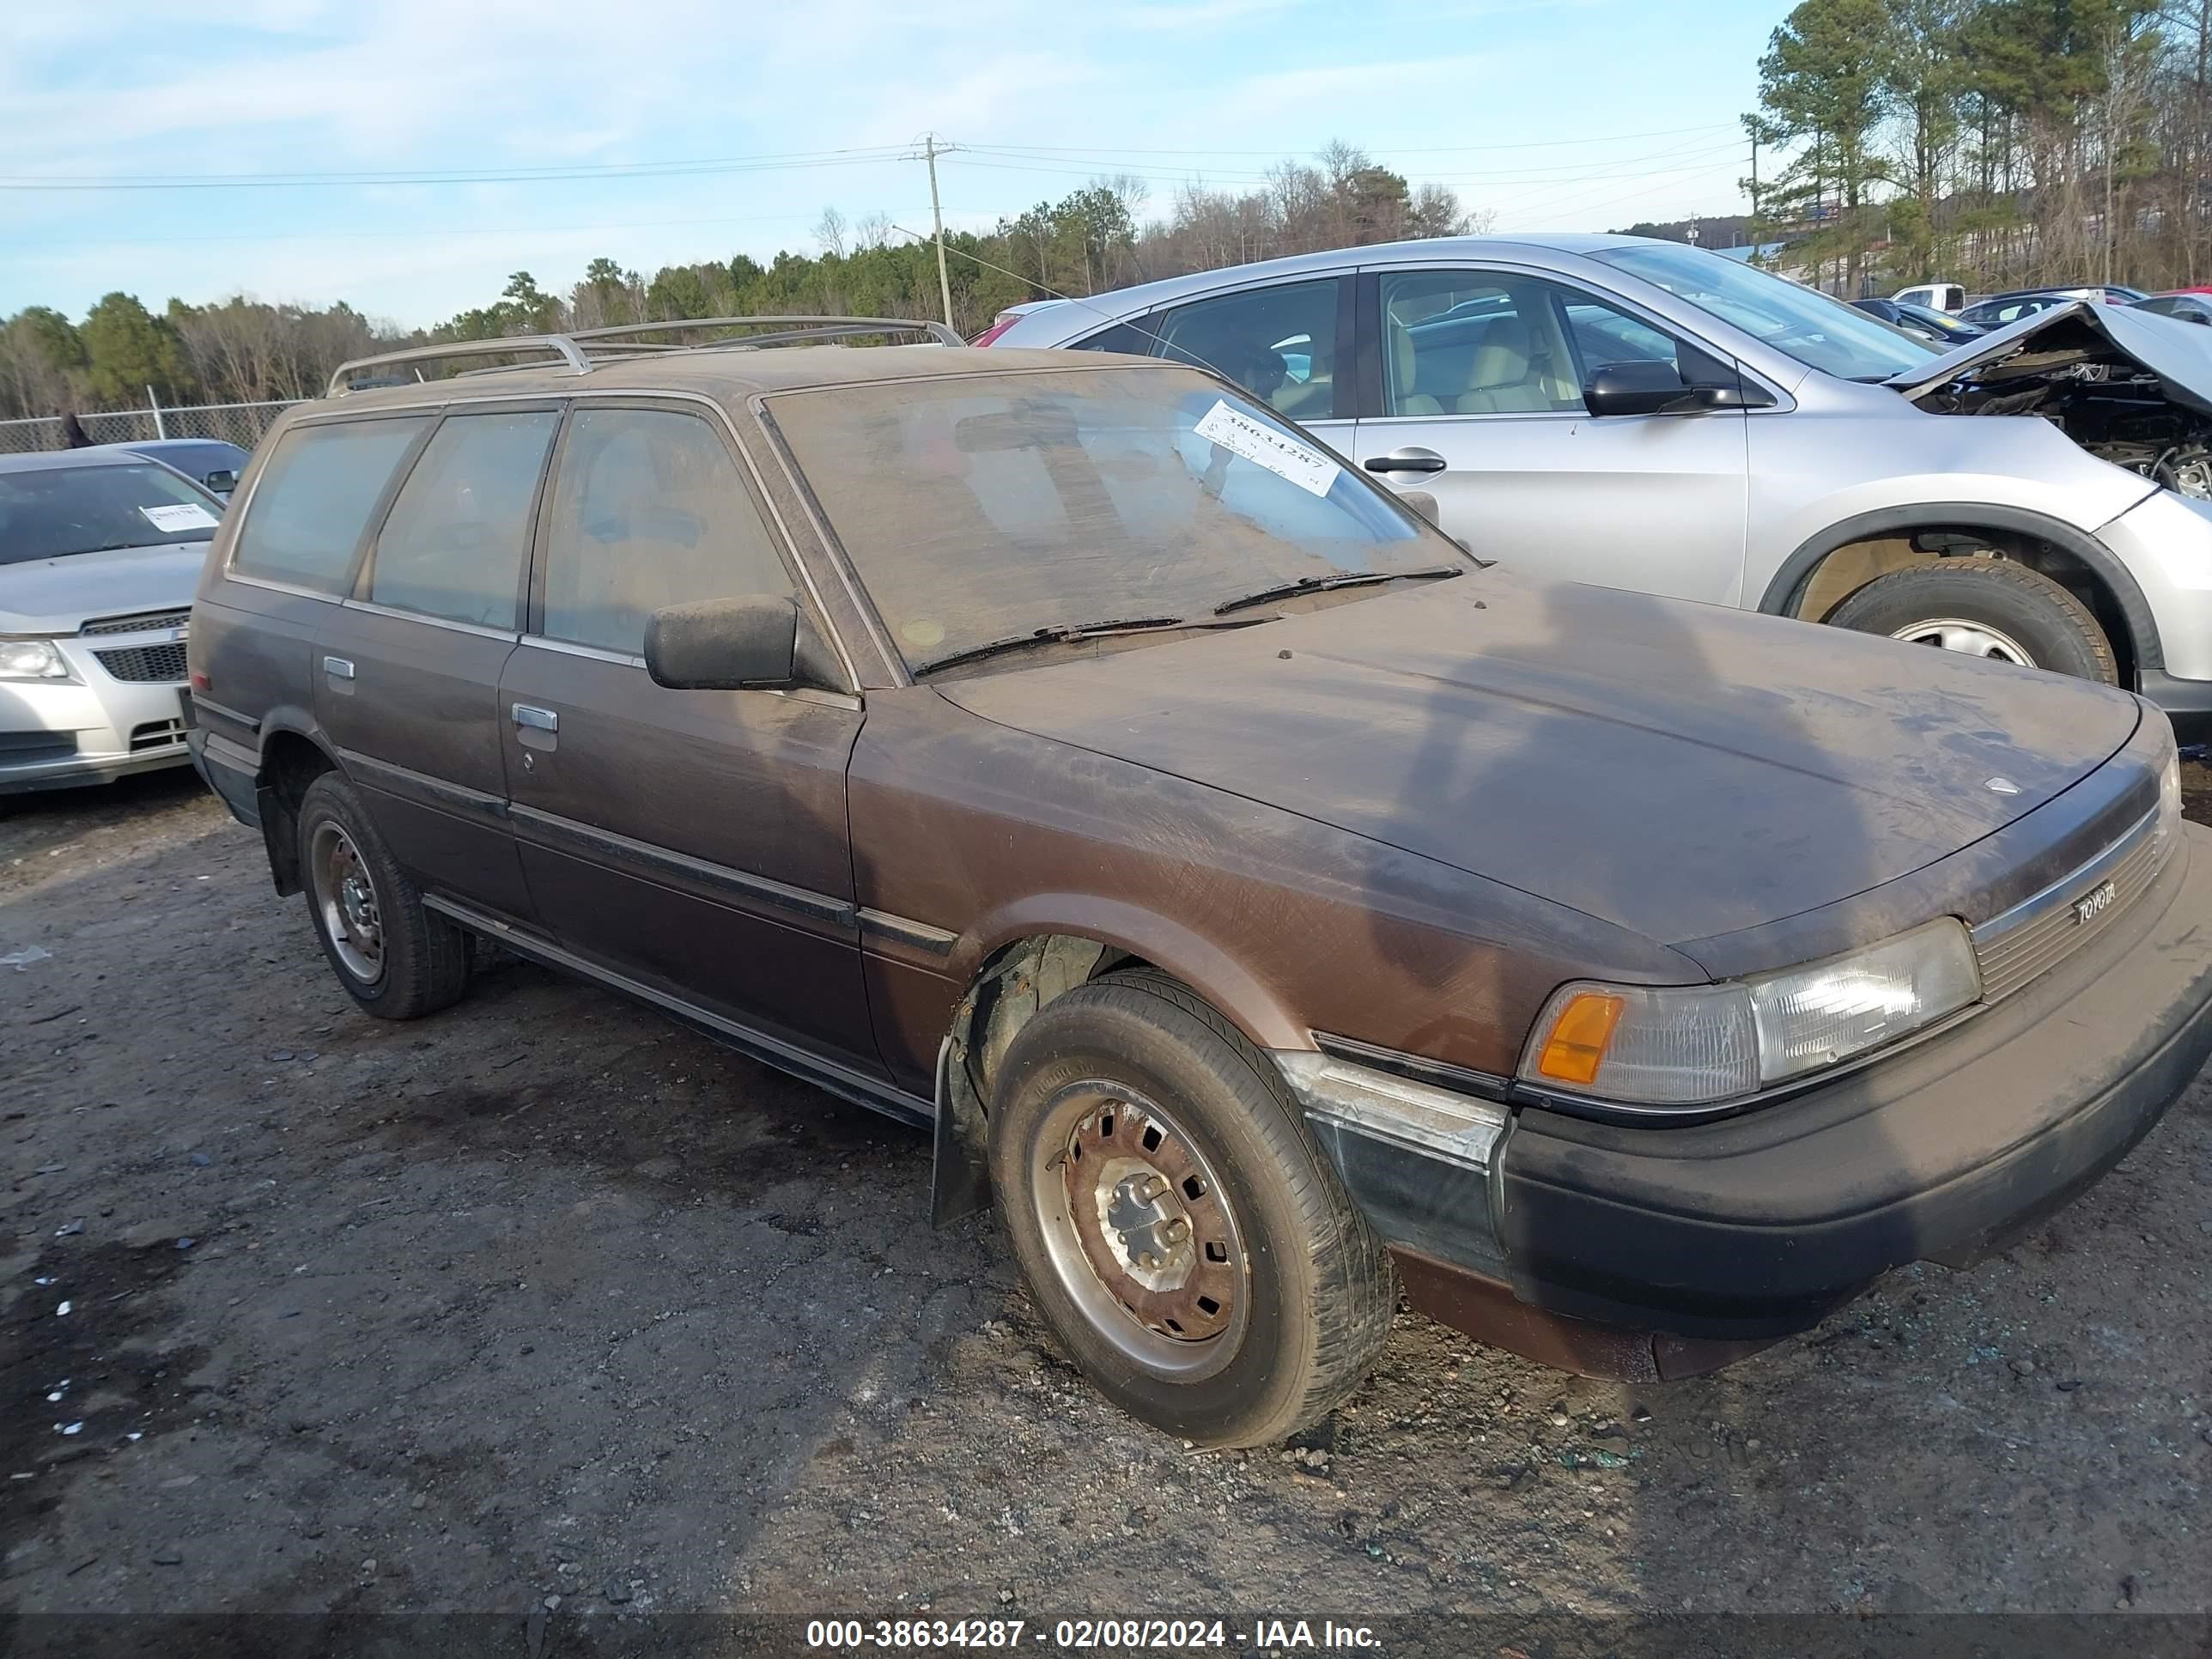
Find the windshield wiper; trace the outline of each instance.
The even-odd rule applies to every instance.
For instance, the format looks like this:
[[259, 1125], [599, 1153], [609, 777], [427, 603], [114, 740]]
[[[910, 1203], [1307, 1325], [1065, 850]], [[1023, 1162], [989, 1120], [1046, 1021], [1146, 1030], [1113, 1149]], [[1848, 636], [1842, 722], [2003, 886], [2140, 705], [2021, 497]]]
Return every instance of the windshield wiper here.
[[1244, 621], [1261, 622], [1268, 618], [1240, 619], [1236, 623], [1165, 617], [1060, 624], [978, 644], [921, 664], [910, 671], [918, 677], [938, 670], [1026, 648], [1128, 634], [1244, 625]]
[[1212, 609], [1216, 616], [1279, 599], [1342, 588], [1404, 580], [1448, 578], [1463, 574], [1467, 566], [1455, 564], [1389, 572], [1346, 572], [1327, 576], [1311, 576], [1252, 592], [1220, 603]]

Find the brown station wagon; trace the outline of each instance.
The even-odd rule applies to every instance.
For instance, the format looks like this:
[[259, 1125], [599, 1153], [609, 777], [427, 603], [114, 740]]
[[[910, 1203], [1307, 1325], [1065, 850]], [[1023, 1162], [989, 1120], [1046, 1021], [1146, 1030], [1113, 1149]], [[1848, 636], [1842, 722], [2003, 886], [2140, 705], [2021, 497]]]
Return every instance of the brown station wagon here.
[[1766, 617], [1525, 578], [1486, 563], [1274, 413], [1197, 368], [1092, 354], [793, 343], [782, 333], [684, 349], [620, 331], [496, 343], [528, 364], [349, 392], [293, 411], [261, 447], [211, 547], [190, 632], [194, 758], [234, 813], [263, 833], [279, 892], [301, 892], [337, 976], [367, 1012], [413, 1018], [463, 994], [477, 939], [613, 987], [842, 1097], [934, 1130], [939, 1218], [995, 1202], [1042, 1314], [1101, 1389], [1139, 1418], [1208, 1445], [1279, 1438], [1340, 1400], [1384, 1340], [1397, 1302], [1561, 1366], [1649, 1378], [1690, 1374], [1808, 1327], [1899, 1263], [1972, 1261], [2083, 1188], [2147, 1133], [2212, 1047], [2212, 866], [2180, 813], [2173, 738], [2157, 709], [2123, 691]]

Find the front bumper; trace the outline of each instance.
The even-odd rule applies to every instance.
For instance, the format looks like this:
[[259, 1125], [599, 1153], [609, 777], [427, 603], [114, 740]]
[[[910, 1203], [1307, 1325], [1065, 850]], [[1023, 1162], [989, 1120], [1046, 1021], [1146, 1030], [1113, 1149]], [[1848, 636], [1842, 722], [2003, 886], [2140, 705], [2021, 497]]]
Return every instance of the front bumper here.
[[2132, 911], [2029, 986], [1950, 1031], [1822, 1088], [1740, 1118], [1679, 1128], [1626, 1129], [1529, 1109], [1519, 1115], [1501, 1155], [1499, 1237], [1516, 1296], [1569, 1317], [1729, 1341], [1777, 1336], [1806, 1328], [1888, 1269], [1922, 1259], [1966, 1266], [2066, 1203], [2125, 1157], [2199, 1072], [2212, 1044], [2212, 831], [2186, 825], [2179, 850]]
[[1309, 1120], [1376, 1230], [1398, 1251], [1419, 1306], [1478, 1335], [1567, 1368], [1634, 1376], [1688, 1374], [1812, 1325], [1890, 1269], [1922, 1259], [1967, 1266], [2074, 1198], [2135, 1147], [2205, 1064], [2212, 1039], [2212, 831], [2185, 825], [2179, 849], [2136, 904], [2033, 982], [1937, 1037], [1761, 1110], [1702, 1125], [1624, 1127], [1522, 1106], [1480, 1156], [1444, 1159], [1328, 1117], [1308, 1099]]
[[173, 644], [174, 633], [119, 635], [56, 641], [74, 677], [69, 680], [0, 681], [0, 794], [100, 783], [137, 772], [186, 763], [185, 716], [179, 682], [119, 680], [106, 668], [94, 651], [116, 652]]

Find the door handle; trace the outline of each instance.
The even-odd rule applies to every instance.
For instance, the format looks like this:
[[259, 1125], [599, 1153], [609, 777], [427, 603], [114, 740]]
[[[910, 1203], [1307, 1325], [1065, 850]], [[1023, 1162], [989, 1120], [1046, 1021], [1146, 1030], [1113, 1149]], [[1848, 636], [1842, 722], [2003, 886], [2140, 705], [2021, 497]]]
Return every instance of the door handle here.
[[1368, 459], [1362, 464], [1366, 471], [1380, 473], [1399, 471], [1422, 473], [1439, 472], [1446, 469], [1447, 463], [1444, 458], [1435, 451], [1423, 447], [1409, 447], [1396, 450], [1389, 454]]
[[326, 674], [336, 679], [352, 680], [356, 676], [356, 667], [351, 660], [332, 655], [325, 655], [323, 659], [323, 668]]
[[511, 714], [514, 723], [519, 727], [550, 732], [558, 732], [558, 717], [555, 711], [516, 702], [511, 708]]

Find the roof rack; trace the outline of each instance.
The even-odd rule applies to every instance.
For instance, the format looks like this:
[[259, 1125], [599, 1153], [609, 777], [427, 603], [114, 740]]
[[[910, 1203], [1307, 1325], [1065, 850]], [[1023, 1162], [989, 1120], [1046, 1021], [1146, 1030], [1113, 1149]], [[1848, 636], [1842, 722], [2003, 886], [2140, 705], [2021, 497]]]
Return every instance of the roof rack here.
[[585, 345], [655, 333], [715, 328], [773, 326], [780, 331], [766, 335], [752, 335], [678, 349], [702, 349], [722, 346], [751, 346], [781, 343], [804, 338], [830, 338], [879, 333], [923, 333], [939, 344], [962, 345], [966, 342], [948, 325], [933, 320], [872, 317], [815, 315], [752, 315], [631, 324], [570, 331], [568, 338]]
[[[558, 359], [573, 375], [588, 374], [596, 363], [652, 353], [744, 349], [885, 333], [920, 333], [939, 344], [958, 346], [965, 343], [948, 324], [928, 320], [844, 316], [772, 315], [685, 319], [615, 325], [569, 331], [434, 344], [374, 355], [342, 362], [333, 372], [325, 395], [337, 397], [352, 389], [349, 377], [369, 368], [466, 356], [532, 352]], [[738, 327], [774, 331], [689, 344], [647, 341], [635, 337], [649, 334]], [[461, 372], [475, 375], [554, 365], [543, 358], [527, 362], [488, 366]]]
[[[587, 374], [592, 365], [571, 337], [563, 334], [544, 334], [442, 343], [377, 354], [342, 362], [332, 373], [325, 395], [341, 396], [349, 389], [349, 378], [356, 372], [370, 368], [471, 356], [483, 356], [522, 351], [535, 351], [556, 356], [575, 374]], [[533, 368], [551, 366], [541, 362], [501, 367]]]

